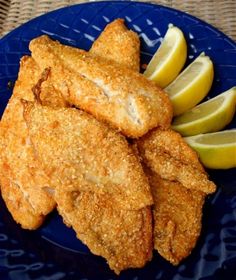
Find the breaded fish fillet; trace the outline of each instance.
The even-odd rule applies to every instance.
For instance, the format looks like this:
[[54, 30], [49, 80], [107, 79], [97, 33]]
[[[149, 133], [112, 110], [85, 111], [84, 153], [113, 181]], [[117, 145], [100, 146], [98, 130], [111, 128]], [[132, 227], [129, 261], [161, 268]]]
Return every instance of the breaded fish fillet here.
[[110, 267], [117, 273], [124, 269], [131, 267], [142, 267], [152, 256], [152, 228], [151, 211], [149, 205], [153, 203], [147, 179], [144, 174], [141, 165], [129, 146], [124, 137], [109, 128], [86, 113], [72, 108], [52, 108], [25, 101], [24, 104], [25, 108], [24, 115], [28, 126], [31, 139], [38, 157], [44, 167], [45, 172], [51, 179], [51, 183], [55, 189], [55, 198], [59, 212], [68, 226], [72, 226], [80, 240], [87, 244], [91, 251], [106, 258]]
[[153, 246], [152, 231], [152, 217], [150, 207], [145, 207], [138, 210], [129, 210], [121, 209], [113, 200], [109, 194], [99, 194], [91, 192], [84, 192], [74, 191], [73, 193], [67, 190], [66, 186], [57, 187], [55, 198], [57, 202], [59, 212], [68, 226], [72, 226], [80, 240], [88, 246], [92, 253], [102, 256], [106, 259], [111, 269], [118, 274], [124, 269], [138, 267], [142, 267], [151, 259]]
[[202, 208], [203, 206], [205, 195], [203, 192], [195, 190], [190, 190], [186, 188], [181, 184], [179, 182], [163, 179], [155, 173], [146, 168], [144, 173], [148, 176], [152, 191], [154, 202], [153, 211], [154, 233], [154, 247], [159, 253], [162, 256], [176, 266], [181, 260], [189, 255], [195, 246], [201, 231]]
[[96, 55], [104, 58], [109, 59], [135, 71], [139, 73], [140, 63], [140, 42], [137, 33], [127, 29], [124, 23], [124, 19], [116, 19], [105, 27], [104, 31], [102, 32], [93, 44], [90, 50], [90, 52]]
[[137, 141], [136, 145], [142, 158], [144, 170], [149, 179], [154, 201], [153, 209], [154, 227], [154, 247], [162, 256], [173, 264], [177, 265], [180, 261], [189, 255], [194, 247], [200, 234], [201, 228], [202, 209], [206, 195], [215, 191], [216, 187], [213, 182], [209, 181], [205, 172], [198, 159], [197, 155], [187, 144], [179, 134], [171, 130], [163, 131], [155, 129]]
[[30, 229], [34, 229], [40, 226], [44, 218], [54, 207], [55, 203], [48, 190], [50, 190], [48, 176], [44, 173], [35, 157], [34, 151], [29, 138], [28, 131], [23, 115], [23, 106], [21, 102], [21, 98], [29, 100], [34, 100], [34, 96], [31, 89], [37, 81], [40, 75], [39, 69], [31, 57], [23, 57], [21, 61], [19, 75], [15, 85], [13, 94], [2, 117], [0, 124], [0, 169], [1, 174], [0, 178], [2, 195], [8, 209], [17, 223], [20, 223], [23, 228]]
[[42, 164], [46, 173], [51, 179], [51, 183], [54, 188], [60, 185], [67, 186], [68, 190], [92, 191], [98, 193], [109, 193], [122, 209], [139, 209], [145, 206], [152, 204], [152, 198], [147, 179], [143, 172], [141, 165], [132, 151], [124, 137], [84, 112], [73, 108], [53, 108], [24, 101], [25, 107], [24, 115], [29, 129], [30, 137], [38, 158]]
[[[116, 19], [105, 27], [104, 31], [100, 35], [94, 43], [90, 50], [90, 52], [98, 56], [102, 57], [106, 59], [110, 59], [114, 62], [121, 64], [126, 67], [128, 67], [138, 72], [139, 71], [140, 57], [140, 43], [138, 35], [134, 32], [127, 29], [124, 23], [124, 19]], [[45, 77], [44, 71], [42, 72], [42, 76], [37, 83], [33, 88], [33, 92], [34, 91], [40, 90], [40, 96], [42, 104], [53, 107], [69, 107], [70, 105], [65, 99], [60, 91], [55, 88], [49, 77]], [[33, 64], [33, 58], [32, 61]]]
[[178, 181], [187, 188], [201, 191], [207, 194], [215, 192], [215, 184], [209, 180], [207, 175], [200, 163], [195, 152], [188, 146], [179, 134], [171, 130], [164, 131], [156, 129], [144, 136], [137, 142], [139, 149], [147, 167], [161, 176], [161, 178], [173, 181]]
[[51, 77], [54, 87], [61, 92], [68, 102], [94, 115], [97, 119], [105, 121], [121, 131], [127, 136], [134, 137], [138, 137], [144, 135], [148, 130], [157, 126], [164, 128], [169, 128], [172, 117], [172, 105], [166, 93], [165, 93], [153, 83], [140, 74], [128, 69], [101, 58], [84, 51], [60, 44], [59, 42], [53, 41], [48, 36], [42, 36], [31, 41], [30, 46], [33, 57], [43, 71], [46, 68], [51, 68]]
[[58, 108], [56, 107], [62, 107], [62, 108], [66, 107], [70, 107], [70, 104], [66, 101], [61, 92], [54, 87], [51, 80], [50, 79], [49, 74], [50, 76], [50, 71], [49, 69], [45, 69], [41, 74], [39, 77], [39, 79], [32, 89], [32, 93], [36, 96], [40, 96], [40, 101], [42, 105]]

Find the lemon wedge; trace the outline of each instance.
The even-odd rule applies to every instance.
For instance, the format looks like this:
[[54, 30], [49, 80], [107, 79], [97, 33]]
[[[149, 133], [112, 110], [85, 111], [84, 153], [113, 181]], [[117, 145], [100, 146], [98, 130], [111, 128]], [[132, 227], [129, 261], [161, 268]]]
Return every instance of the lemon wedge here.
[[235, 112], [236, 100], [236, 87], [234, 87], [217, 96], [195, 107], [179, 116], [175, 118], [172, 124], [172, 128], [177, 131], [184, 136], [190, 136], [205, 133], [218, 131], [224, 128], [228, 124], [230, 123], [233, 118]]
[[213, 64], [209, 57], [202, 53], [182, 72], [180, 74], [169, 86], [164, 89], [168, 94], [173, 104], [174, 112], [174, 116], [179, 115], [192, 108], [196, 105], [206, 96], [210, 89], [213, 81], [214, 72], [213, 68]]
[[236, 129], [231, 130], [227, 130], [213, 133], [202, 134], [194, 136], [184, 138], [187, 143], [197, 152], [203, 165], [209, 168], [216, 169], [225, 169], [232, 168], [236, 167]]
[[178, 28], [170, 24], [168, 29], [160, 46], [149, 63], [144, 74], [148, 78], [156, 82], [160, 87], [164, 88], [174, 80], [177, 76], [183, 67], [185, 63], [187, 55], [187, 45], [182, 31]]

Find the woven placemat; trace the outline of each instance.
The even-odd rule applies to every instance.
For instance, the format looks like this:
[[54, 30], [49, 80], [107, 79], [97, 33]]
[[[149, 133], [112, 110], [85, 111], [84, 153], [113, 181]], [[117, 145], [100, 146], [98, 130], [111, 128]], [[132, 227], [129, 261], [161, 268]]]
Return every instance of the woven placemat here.
[[[150, 2], [153, 2], [187, 12], [211, 24], [216, 27], [234, 40], [236, 40], [236, 0], [207, 0], [209, 1], [201, 0], [190, 1], [186, 0], [153, 0]], [[63, 7], [87, 1], [82, 0], [60, 0], [56, 1], [40, 0], [28, 0], [24, 1], [20, 0], [0, 0], [0, 36], [4, 35], [16, 27], [29, 20], [30, 19], [47, 12], [53, 10]]]

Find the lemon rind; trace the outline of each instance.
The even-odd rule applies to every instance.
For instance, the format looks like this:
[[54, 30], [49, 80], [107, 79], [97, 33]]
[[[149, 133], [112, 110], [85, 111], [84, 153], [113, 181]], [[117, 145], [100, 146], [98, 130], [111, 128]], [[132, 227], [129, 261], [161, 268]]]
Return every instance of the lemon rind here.
[[[174, 124], [173, 123], [172, 128], [180, 133], [185, 136], [191, 136], [195, 134], [203, 133], [214, 132], [223, 128], [231, 121], [235, 113], [235, 106], [234, 101], [236, 94], [236, 87], [234, 87], [213, 98], [203, 103], [198, 105], [195, 107], [196, 109], [213, 101], [219, 98], [225, 97], [223, 102], [216, 110], [209, 114], [201, 118], [188, 122], [181, 124]], [[227, 117], [224, 122], [220, 125], [215, 125], [215, 127], [220, 127], [218, 128], [213, 128], [213, 126], [205, 126], [212, 120], [210, 119], [216, 118], [218, 119], [225, 114], [225, 113], [227, 109], [228, 108], [229, 113]], [[196, 128], [198, 125], [201, 125], [205, 128]], [[194, 128], [192, 132], [186, 131], [192, 129], [190, 128]], [[229, 98], [224, 96], [229, 95]]]

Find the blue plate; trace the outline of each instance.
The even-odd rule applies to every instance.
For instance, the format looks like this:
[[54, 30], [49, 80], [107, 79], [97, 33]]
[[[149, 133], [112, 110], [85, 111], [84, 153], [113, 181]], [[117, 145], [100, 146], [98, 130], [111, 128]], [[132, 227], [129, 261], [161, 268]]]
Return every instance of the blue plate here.
[[[63, 224], [61, 219], [56, 212], [50, 214], [42, 228], [33, 232], [22, 230], [12, 219], [5, 206], [4, 202], [0, 199], [0, 280], [22, 280], [35, 279], [39, 280], [68, 279], [75, 280], [110, 279], [130, 279], [134, 280], [145, 279], [183, 280], [192, 279], [213, 280], [220, 279], [235, 280], [236, 270], [236, 188], [235, 169], [225, 171], [209, 171], [211, 179], [218, 185], [218, 192], [206, 201], [204, 212], [202, 233], [196, 247], [190, 256], [178, 266], [174, 267], [163, 259], [155, 251], [153, 260], [142, 269], [132, 269], [125, 271], [118, 277], [108, 268], [104, 259], [91, 254], [86, 246], [76, 239], [74, 232]], [[47, 34], [63, 43], [82, 48], [88, 50], [93, 42], [108, 23], [118, 17], [125, 18], [127, 26], [137, 32], [141, 38], [142, 63], [147, 63], [158, 47], [170, 22], [182, 29], [188, 42], [188, 64], [203, 51], [213, 59], [215, 70], [214, 82], [209, 96], [213, 97], [236, 84], [236, 43], [215, 28], [196, 18], [179, 11], [157, 5], [138, 2], [114, 1], [108, 2], [93, 2], [64, 8], [47, 14], [30, 21], [10, 33], [0, 40], [0, 113], [2, 114], [12, 92], [12, 86], [17, 77], [19, 66], [19, 61], [22, 56], [29, 53], [28, 46], [30, 40], [42, 34]], [[236, 119], [227, 128], [235, 127]]]

